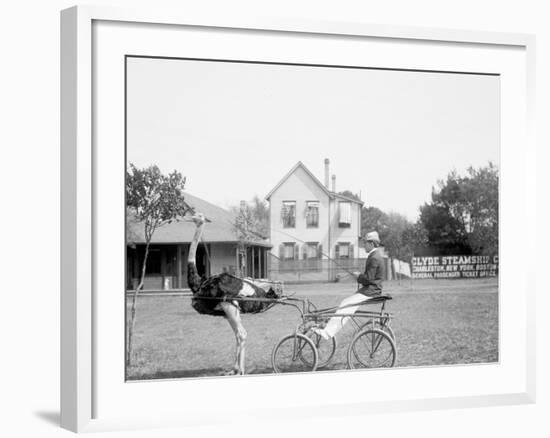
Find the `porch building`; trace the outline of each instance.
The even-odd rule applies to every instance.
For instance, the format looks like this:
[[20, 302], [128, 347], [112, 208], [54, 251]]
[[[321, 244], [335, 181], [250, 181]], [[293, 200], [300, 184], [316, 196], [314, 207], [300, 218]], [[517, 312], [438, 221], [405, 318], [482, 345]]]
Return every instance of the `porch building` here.
[[[197, 268], [201, 276], [208, 276], [223, 272], [227, 272], [239, 276], [255, 278], [267, 278], [270, 244], [266, 241], [249, 242], [244, 247], [240, 246], [234, 228], [234, 216], [231, 212], [187, 193], [184, 200], [196, 211], [203, 213], [210, 222], [206, 223], [201, 243], [198, 247], [196, 257]], [[190, 246], [196, 227], [192, 222], [178, 221], [163, 226], [156, 230], [149, 248], [143, 291], [175, 291], [188, 289], [187, 280], [187, 260]], [[143, 233], [143, 224], [136, 221], [129, 220], [127, 224], [127, 241], [126, 290], [134, 290], [139, 284], [145, 250], [145, 241]]]

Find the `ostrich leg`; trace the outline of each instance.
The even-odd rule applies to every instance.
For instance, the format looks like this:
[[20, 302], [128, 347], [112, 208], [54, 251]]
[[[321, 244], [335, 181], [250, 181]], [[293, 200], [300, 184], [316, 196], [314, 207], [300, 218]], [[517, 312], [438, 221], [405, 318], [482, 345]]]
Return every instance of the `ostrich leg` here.
[[244, 375], [245, 371], [245, 343], [247, 335], [246, 331], [241, 321], [239, 309], [231, 303], [227, 302], [222, 302], [220, 305], [224, 311], [229, 322], [235, 334], [237, 347], [236, 350], [236, 360], [232, 374]]

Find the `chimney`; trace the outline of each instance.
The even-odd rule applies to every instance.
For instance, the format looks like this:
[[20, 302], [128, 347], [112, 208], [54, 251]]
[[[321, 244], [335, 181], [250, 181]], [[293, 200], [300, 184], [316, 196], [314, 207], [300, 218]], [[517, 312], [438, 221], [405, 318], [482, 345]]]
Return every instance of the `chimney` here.
[[324, 161], [325, 167], [325, 186], [328, 191], [329, 188], [329, 159], [327, 158], [326, 157]]
[[335, 192], [336, 192], [336, 177], [333, 173], [332, 178], [332, 191]]

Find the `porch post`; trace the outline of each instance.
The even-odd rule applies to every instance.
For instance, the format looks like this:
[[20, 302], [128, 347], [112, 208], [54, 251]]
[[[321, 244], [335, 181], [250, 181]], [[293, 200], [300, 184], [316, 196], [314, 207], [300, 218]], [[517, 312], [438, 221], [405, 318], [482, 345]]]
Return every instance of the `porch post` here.
[[206, 244], [205, 245], [205, 249], [206, 251], [204, 256], [206, 259], [206, 275], [208, 278], [211, 274], [211, 269], [210, 256], [212, 252], [212, 245], [208, 243]]
[[164, 247], [161, 247], [161, 283], [162, 281], [161, 289], [164, 290], [166, 282], [165, 283], [166, 273], [166, 251]]
[[263, 255], [263, 250], [261, 247], [257, 249], [259, 250], [258, 254], [258, 265], [259, 277], [261, 278], [265, 278], [262, 269], [263, 265], [262, 261]]
[[176, 247], [176, 262], [177, 268], [176, 266], [177, 284], [177, 288], [181, 289], [182, 287], [183, 289], [182, 278], [182, 251], [181, 244], [177, 244]]
[[252, 258], [252, 268], [254, 271], [254, 277], [251, 278], [258, 278], [258, 272], [256, 269], [256, 257], [258, 254], [258, 248], [252, 247], [254, 252]]
[[256, 270], [254, 268], [254, 249], [255, 249], [252, 245], [250, 248], [250, 277], [252, 278], [256, 278], [256, 273], [255, 275]]
[[242, 277], [242, 275], [239, 260], [239, 246], [237, 243], [235, 250], [235, 258], [236, 264], [235, 262], [236, 270], [235, 275]]

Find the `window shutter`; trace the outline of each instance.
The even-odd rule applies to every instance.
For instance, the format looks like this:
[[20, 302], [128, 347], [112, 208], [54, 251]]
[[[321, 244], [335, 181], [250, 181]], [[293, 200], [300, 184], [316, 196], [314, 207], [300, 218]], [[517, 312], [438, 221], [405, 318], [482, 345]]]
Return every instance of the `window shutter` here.
[[348, 225], [351, 224], [351, 203], [349, 202], [339, 202], [339, 223]]
[[279, 258], [280, 260], [284, 260], [284, 246], [285, 245], [281, 244], [279, 246]]
[[354, 246], [352, 243], [349, 248], [349, 258], [355, 258], [354, 253]]
[[320, 243], [318, 246], [318, 259], [322, 259], [323, 257], [322, 245]]
[[299, 246], [300, 245], [296, 244], [294, 246], [294, 259], [297, 260], [299, 259]]
[[306, 260], [307, 260], [308, 256], [308, 246], [307, 244], [303, 244], [302, 246], [303, 252], [302, 250], [303, 255], [303, 259]]
[[339, 244], [335, 245], [335, 258], [338, 259], [339, 257], [339, 245], [337, 245]]

